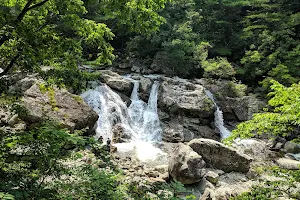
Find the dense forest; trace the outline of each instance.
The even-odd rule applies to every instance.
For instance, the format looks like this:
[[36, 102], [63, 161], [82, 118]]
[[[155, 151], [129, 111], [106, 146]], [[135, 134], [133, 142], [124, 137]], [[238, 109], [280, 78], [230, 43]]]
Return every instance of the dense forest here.
[[[247, 92], [255, 95], [269, 104], [259, 113], [254, 114], [253, 119], [239, 124], [225, 143], [230, 144], [235, 138], [268, 137], [278, 137], [300, 142], [300, 2], [296, 0], [63, 0], [0, 0], [0, 108], [8, 108], [19, 115], [25, 115], [26, 111], [19, 104], [20, 96], [9, 94], [11, 75], [16, 73], [37, 74], [43, 78], [47, 85], [39, 87], [51, 94], [53, 84], [60, 88], [72, 88], [73, 94], [81, 94], [87, 87], [83, 82], [99, 79], [98, 69], [136, 64], [156, 74], [163, 74], [170, 77], [176, 76], [187, 79], [202, 78], [233, 81], [247, 85]], [[33, 128], [14, 132], [0, 127], [0, 199], [151, 199], [146, 193], [165, 189], [179, 195], [186, 189], [178, 182], [156, 185], [150, 189], [146, 187], [143, 192], [134, 184], [122, 184], [122, 174], [110, 160], [109, 152], [97, 141], [86, 135], [86, 129], [73, 132], [63, 129], [55, 122], [45, 120]], [[110, 168], [109, 172], [98, 171], [94, 166], [89, 164], [70, 169], [65, 167], [60, 160], [70, 160], [82, 157], [77, 151], [85, 149], [87, 145], [99, 160], [96, 165]], [[243, 195], [240, 199], [254, 199], [260, 189], [255, 187], [252, 192]], [[46, 181], [64, 175], [76, 176], [78, 180], [68, 180]], [[259, 199], [269, 199], [273, 189], [269, 187]], [[293, 178], [299, 182], [299, 170], [292, 173]], [[161, 199], [181, 199], [175, 195], [171, 197], [161, 197]], [[80, 70], [86, 66], [94, 72]], [[51, 65], [50, 71], [42, 69]], [[194, 199], [191, 194], [187, 199]]]

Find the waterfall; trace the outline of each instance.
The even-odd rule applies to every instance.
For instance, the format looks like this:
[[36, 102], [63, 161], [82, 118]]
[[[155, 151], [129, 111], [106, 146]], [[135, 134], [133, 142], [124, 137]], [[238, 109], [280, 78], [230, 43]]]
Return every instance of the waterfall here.
[[143, 135], [142, 140], [149, 141], [161, 141], [162, 137], [161, 138], [162, 132], [162, 128], [161, 130], [159, 118], [157, 112], [157, 102], [158, 94], [159, 82], [155, 81], [152, 86], [149, 97], [147, 106], [143, 114], [143, 126], [142, 131]]
[[139, 99], [138, 95], [139, 83], [138, 81], [133, 81], [134, 87], [131, 96], [131, 104], [128, 109], [128, 112], [130, 119], [132, 130], [137, 134], [135, 140], [146, 141], [161, 141], [161, 135], [162, 131], [160, 125], [159, 118], [157, 112], [157, 98], [158, 94], [159, 82], [157, 81], [154, 82], [151, 89], [149, 99], [147, 104], [143, 101]]
[[97, 88], [89, 90], [81, 95], [84, 100], [99, 116], [97, 123], [96, 135], [96, 139], [102, 137], [104, 142], [108, 140], [112, 140], [113, 129], [116, 125], [120, 125], [122, 127], [125, 134], [130, 136], [132, 141], [139, 141], [152, 142], [161, 140], [162, 129], [160, 127], [159, 118], [157, 112], [157, 99], [159, 86], [159, 82], [155, 81], [152, 86], [148, 103], [146, 103], [138, 97], [139, 82], [131, 79], [134, 85], [131, 96], [131, 103], [128, 108], [119, 95], [114, 92], [106, 85], [97, 87]]
[[134, 134], [130, 127], [128, 120], [127, 107], [119, 95], [112, 91], [108, 86], [104, 85], [105, 86], [99, 86], [95, 89], [89, 90], [81, 95], [84, 100], [99, 116], [97, 123], [96, 133], [95, 138], [98, 139], [102, 136], [103, 141], [112, 140], [112, 131], [113, 127], [117, 124], [122, 124], [122, 126], [126, 131]]
[[206, 95], [212, 100], [217, 109], [216, 110], [214, 114], [215, 120], [215, 126], [219, 129], [220, 133], [222, 139], [224, 139], [230, 136], [231, 134], [231, 132], [224, 126], [224, 122], [223, 113], [222, 111], [216, 103], [215, 99], [213, 95], [210, 91], [206, 90], [205, 91]]

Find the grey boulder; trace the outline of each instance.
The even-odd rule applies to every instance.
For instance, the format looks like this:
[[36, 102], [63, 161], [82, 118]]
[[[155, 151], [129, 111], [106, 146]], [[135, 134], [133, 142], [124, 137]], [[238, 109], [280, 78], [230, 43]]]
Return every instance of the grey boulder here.
[[245, 173], [249, 171], [250, 167], [250, 164], [252, 160], [249, 156], [242, 154], [233, 149], [228, 147], [221, 143], [210, 139], [205, 139], [201, 138], [203, 139], [195, 139], [189, 142], [188, 145], [196, 152], [203, 157], [204, 160], [208, 166], [209, 167], [222, 170], [225, 172], [230, 172], [232, 171], [241, 172]]
[[175, 180], [179, 181], [184, 184], [190, 184], [198, 182], [202, 179], [205, 174], [204, 167], [205, 167], [205, 163], [200, 155], [193, 151], [192, 148], [182, 143], [178, 143], [177, 147], [174, 150], [171, 155], [171, 157], [169, 161], [169, 173]]
[[43, 121], [44, 119], [48, 119], [56, 121], [62, 124], [62, 126], [67, 128], [71, 131], [75, 130], [75, 129], [79, 130], [87, 127], [92, 128], [98, 119], [98, 115], [78, 96], [72, 94], [67, 91], [68, 90], [55, 88], [51, 92], [47, 91], [41, 91], [39, 83], [36, 83], [26, 90], [22, 99], [24, 107], [27, 111], [26, 115], [21, 118], [29, 124], [36, 123]]

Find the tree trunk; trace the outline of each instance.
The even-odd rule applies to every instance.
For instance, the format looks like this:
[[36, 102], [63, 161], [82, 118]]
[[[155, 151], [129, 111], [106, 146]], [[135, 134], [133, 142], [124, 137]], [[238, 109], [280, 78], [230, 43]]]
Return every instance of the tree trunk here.
[[10, 62], [8, 66], [6, 67], [2, 73], [0, 73], [0, 77], [6, 75], [13, 67], [15, 63], [19, 57], [20, 55], [20, 51]]

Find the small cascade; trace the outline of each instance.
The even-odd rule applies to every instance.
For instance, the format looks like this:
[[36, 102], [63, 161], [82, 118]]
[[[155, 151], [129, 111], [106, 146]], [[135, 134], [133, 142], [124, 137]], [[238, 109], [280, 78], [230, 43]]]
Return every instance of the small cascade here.
[[224, 122], [223, 113], [222, 111], [216, 103], [215, 99], [213, 95], [210, 91], [206, 90], [205, 91], [206, 95], [212, 100], [217, 109], [216, 110], [214, 114], [215, 120], [215, 126], [219, 129], [220, 133], [222, 139], [228, 138], [231, 134], [231, 132], [224, 126]]
[[158, 94], [159, 82], [155, 81], [152, 86], [147, 106], [143, 114], [143, 123], [141, 135], [143, 135], [142, 140], [145, 141], [161, 141], [162, 137], [162, 130], [160, 126], [159, 115], [158, 117], [157, 110], [157, 104]]
[[139, 82], [133, 80], [134, 86], [131, 96], [131, 104], [128, 109], [128, 112], [130, 119], [132, 130], [136, 133], [137, 137], [133, 140], [146, 141], [160, 141], [161, 137], [162, 129], [161, 131], [159, 119], [157, 112], [157, 98], [158, 94], [159, 82], [155, 81], [152, 86], [148, 102], [147, 104], [143, 101], [139, 99], [138, 94]]
[[103, 85], [91, 90], [89, 90], [81, 95], [84, 100], [99, 116], [97, 123], [96, 136], [94, 137], [98, 140], [101, 136], [104, 142], [112, 139], [112, 131], [113, 127], [117, 124], [121, 124], [125, 131], [134, 134], [130, 127], [128, 120], [127, 107], [119, 95], [114, 92], [107, 86]]

